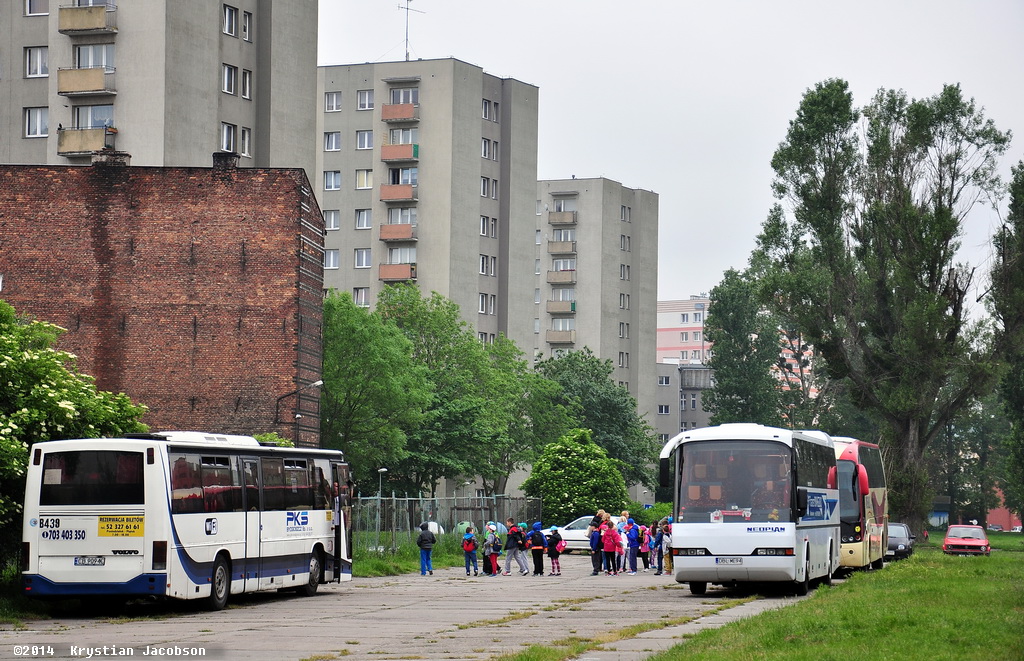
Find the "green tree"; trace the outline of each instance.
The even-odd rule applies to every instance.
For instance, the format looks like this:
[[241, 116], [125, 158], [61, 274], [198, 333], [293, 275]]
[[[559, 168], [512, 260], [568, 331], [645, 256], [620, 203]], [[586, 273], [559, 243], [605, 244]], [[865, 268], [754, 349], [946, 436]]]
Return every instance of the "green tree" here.
[[[1001, 361], [1019, 337], [1024, 306], [1011, 304], [1024, 294], [995, 282], [989, 293], [996, 313], [988, 323], [972, 323], [967, 316], [967, 298], [975, 269], [953, 262], [966, 216], [980, 197], [997, 198], [1001, 189], [994, 168], [1010, 141], [957, 86], [946, 86], [938, 96], [913, 101], [900, 91], [880, 91], [862, 113], [856, 109], [845, 81], [829, 80], [808, 91], [773, 159], [775, 193], [791, 205], [791, 220], [778, 207], [771, 213], [758, 240], [759, 263], [770, 264], [785, 276], [774, 279], [781, 286], [768, 297], [824, 356], [832, 379], [848, 381], [856, 405], [875, 412], [889, 427], [885, 440], [891, 459], [890, 482], [903, 506], [894, 514], [918, 528], [927, 509], [927, 476], [922, 459], [925, 448], [964, 406], [993, 387]], [[861, 115], [867, 120], [862, 141], [856, 124]]]
[[357, 484], [377, 484], [377, 468], [396, 465], [404, 457], [408, 431], [419, 426], [431, 394], [425, 368], [412, 359], [413, 345], [396, 326], [379, 315], [356, 305], [349, 293], [331, 292], [324, 300], [323, 325], [323, 387], [321, 391], [321, 435], [325, 446], [343, 450], [353, 469]]
[[521, 485], [526, 496], [541, 497], [544, 516], [549, 522], [566, 522], [601, 509], [615, 511], [624, 507], [628, 497], [625, 481], [616, 461], [608, 457], [604, 449], [595, 443], [589, 430], [574, 429], [546, 447], [534, 465], [530, 477]]
[[704, 329], [706, 339], [713, 344], [714, 350], [708, 364], [714, 371], [714, 385], [703, 393], [704, 408], [712, 413], [711, 423], [750, 422], [778, 427], [781, 421], [781, 384], [772, 372], [780, 357], [780, 334], [775, 319], [766, 313], [755, 295], [755, 286], [746, 275], [731, 269], [725, 273], [722, 282], [713, 289], [710, 295], [711, 302]]
[[19, 317], [12, 306], [0, 299], [0, 383], [5, 384], [0, 390], [0, 539], [10, 543], [20, 538], [19, 515], [24, 494], [24, 479], [30, 448], [36, 441], [113, 436], [146, 431], [147, 427], [139, 421], [147, 408], [135, 404], [125, 395], [96, 390], [94, 378], [77, 372], [75, 358], [72, 354], [56, 349], [55, 345], [63, 329], [48, 323]]
[[579, 426], [591, 430], [596, 443], [607, 451], [609, 456], [619, 461], [626, 481], [631, 484], [642, 483], [650, 486], [654, 483], [651, 467], [655, 461], [659, 448], [651, 427], [638, 413], [636, 401], [626, 389], [614, 383], [611, 378], [613, 367], [611, 361], [599, 359], [587, 348], [537, 362], [535, 369], [542, 375], [558, 383], [564, 392], [566, 406], [579, 406]]

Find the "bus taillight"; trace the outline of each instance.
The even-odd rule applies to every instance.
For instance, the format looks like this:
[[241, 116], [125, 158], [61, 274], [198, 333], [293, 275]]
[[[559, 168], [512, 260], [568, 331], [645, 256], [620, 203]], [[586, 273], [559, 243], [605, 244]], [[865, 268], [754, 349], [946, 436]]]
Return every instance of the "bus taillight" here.
[[152, 566], [152, 570], [166, 570], [167, 564], [167, 541], [153, 541]]

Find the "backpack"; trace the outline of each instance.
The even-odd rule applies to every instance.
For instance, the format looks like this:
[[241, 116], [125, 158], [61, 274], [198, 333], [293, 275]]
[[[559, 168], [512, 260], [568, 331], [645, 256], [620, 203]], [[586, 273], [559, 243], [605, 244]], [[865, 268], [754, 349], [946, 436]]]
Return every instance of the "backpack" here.
[[462, 546], [463, 550], [467, 552], [472, 552], [476, 550], [477, 546], [475, 537], [467, 539], [463, 539]]
[[544, 540], [543, 532], [539, 531], [534, 531], [531, 535], [531, 543], [533, 548], [544, 548], [545, 545]]

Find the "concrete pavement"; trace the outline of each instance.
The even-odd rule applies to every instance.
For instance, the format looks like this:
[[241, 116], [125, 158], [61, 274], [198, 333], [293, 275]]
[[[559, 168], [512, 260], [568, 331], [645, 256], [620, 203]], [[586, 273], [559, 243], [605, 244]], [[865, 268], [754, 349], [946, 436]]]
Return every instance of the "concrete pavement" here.
[[[724, 602], [737, 598], [733, 592], [709, 588], [707, 595], [696, 597], [670, 577], [643, 573], [613, 577], [590, 576], [590, 562], [587, 556], [571, 555], [562, 557], [562, 576], [467, 577], [461, 568], [439, 569], [427, 577], [411, 574], [322, 586], [318, 596], [306, 598], [276, 593], [234, 597], [225, 611], [209, 613], [179, 602], [142, 603], [100, 616], [90, 607], [51, 619], [26, 622], [24, 630], [0, 624], [0, 659], [31, 658], [90, 658], [94, 659], [155, 656], [160, 649], [158, 659], [199, 658], [231, 660], [322, 660], [346, 657], [356, 659], [487, 659], [520, 651], [530, 644], [547, 644], [572, 637], [592, 640], [638, 624], [690, 620], [605, 644], [578, 657], [590, 661], [637, 661], [679, 643], [684, 635], [796, 602], [799, 598], [786, 596], [762, 598], [714, 613]], [[163, 652], [187, 651], [188, 655], [172, 656]], [[24, 654], [34, 646], [42, 654]]]

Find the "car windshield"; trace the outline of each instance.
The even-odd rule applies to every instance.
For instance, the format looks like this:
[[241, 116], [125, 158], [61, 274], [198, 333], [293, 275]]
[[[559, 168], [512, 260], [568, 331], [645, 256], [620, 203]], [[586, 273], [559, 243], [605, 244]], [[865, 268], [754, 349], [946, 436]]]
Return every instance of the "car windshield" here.
[[949, 530], [946, 536], [967, 539], [985, 539], [984, 533], [981, 529], [966, 527], [959, 527], [953, 526]]
[[909, 536], [906, 530], [903, 526], [889, 526], [889, 537], [906, 538]]

